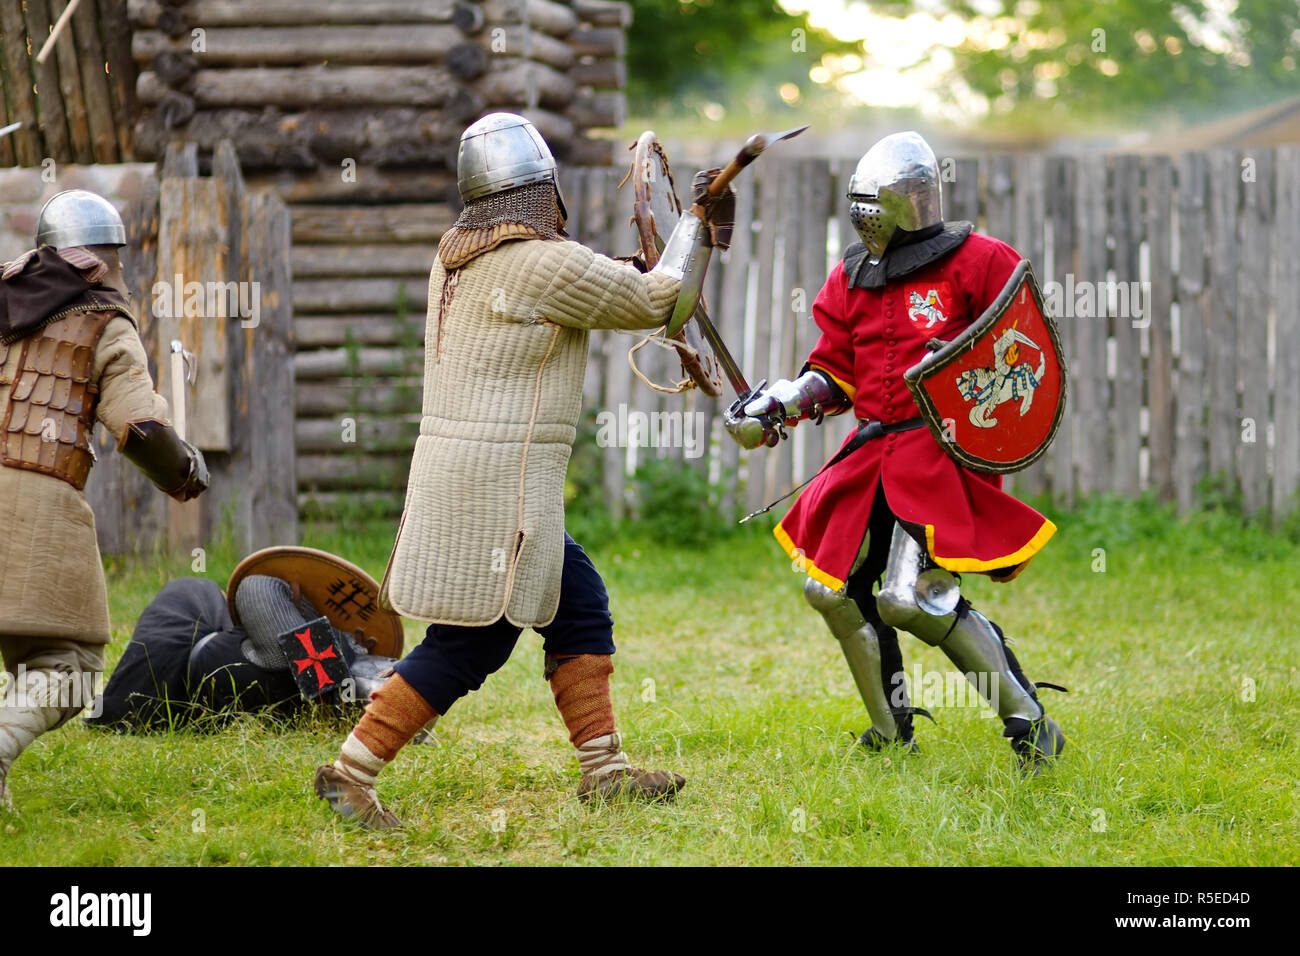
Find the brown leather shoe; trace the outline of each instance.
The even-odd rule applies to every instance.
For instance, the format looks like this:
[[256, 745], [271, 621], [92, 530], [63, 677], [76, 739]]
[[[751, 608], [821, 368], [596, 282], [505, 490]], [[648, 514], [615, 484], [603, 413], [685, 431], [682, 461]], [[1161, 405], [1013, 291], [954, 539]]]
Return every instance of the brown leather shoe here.
[[354, 820], [369, 829], [380, 831], [397, 829], [402, 826], [401, 821], [380, 803], [374, 788], [365, 786], [341, 771], [333, 765], [321, 765], [315, 773], [314, 790], [318, 797], [326, 800], [334, 811], [346, 819]]
[[686, 785], [686, 778], [678, 773], [660, 770], [650, 771], [633, 768], [615, 770], [601, 775], [589, 773], [583, 775], [578, 788], [578, 799], [585, 802], [593, 798], [607, 799], [620, 796], [651, 801], [669, 800]]

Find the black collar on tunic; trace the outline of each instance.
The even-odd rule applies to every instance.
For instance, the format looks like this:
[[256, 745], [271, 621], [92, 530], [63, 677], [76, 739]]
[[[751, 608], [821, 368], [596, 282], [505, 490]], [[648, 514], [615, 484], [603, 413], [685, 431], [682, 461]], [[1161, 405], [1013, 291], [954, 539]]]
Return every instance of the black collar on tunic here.
[[974, 230], [973, 223], [966, 221], [955, 221], [936, 225], [912, 234], [903, 234], [901, 244], [891, 244], [880, 261], [872, 263], [863, 242], [856, 242], [846, 249], [843, 258], [844, 269], [849, 279], [849, 288], [881, 289], [888, 282], [905, 276], [944, 257], [959, 247]]

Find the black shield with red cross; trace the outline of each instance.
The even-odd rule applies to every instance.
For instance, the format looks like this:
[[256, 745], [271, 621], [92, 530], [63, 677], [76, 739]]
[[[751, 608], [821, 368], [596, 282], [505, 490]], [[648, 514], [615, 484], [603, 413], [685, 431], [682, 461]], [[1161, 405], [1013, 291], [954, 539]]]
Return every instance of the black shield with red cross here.
[[1046, 451], [1060, 426], [1067, 394], [1067, 372], [1057, 326], [1044, 307], [1042, 296], [1028, 260], [1021, 261], [991, 306], [952, 342], [944, 344], [903, 375], [932, 434], [949, 455], [966, 467], [990, 473], [1009, 473], [1028, 467]]
[[277, 640], [288, 659], [303, 698], [313, 700], [327, 692], [337, 690], [351, 674], [341, 649], [335, 641], [334, 633], [327, 618], [323, 616], [278, 635]]

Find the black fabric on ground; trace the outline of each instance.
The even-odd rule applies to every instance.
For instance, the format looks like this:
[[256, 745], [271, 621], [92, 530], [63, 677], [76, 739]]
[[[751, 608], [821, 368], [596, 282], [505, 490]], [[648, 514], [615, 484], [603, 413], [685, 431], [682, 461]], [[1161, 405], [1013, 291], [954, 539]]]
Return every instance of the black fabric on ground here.
[[[253, 711], [271, 706], [291, 710], [303, 705], [295, 682], [289, 671], [269, 671], [247, 661], [239, 649], [246, 633], [232, 624], [222, 591], [216, 583], [202, 578], [183, 578], [168, 583], [140, 616], [131, 640], [105, 688], [99, 715], [86, 720], [88, 724], [139, 729], [181, 724], [216, 711]], [[217, 635], [201, 645], [191, 659], [191, 652], [213, 631]]]

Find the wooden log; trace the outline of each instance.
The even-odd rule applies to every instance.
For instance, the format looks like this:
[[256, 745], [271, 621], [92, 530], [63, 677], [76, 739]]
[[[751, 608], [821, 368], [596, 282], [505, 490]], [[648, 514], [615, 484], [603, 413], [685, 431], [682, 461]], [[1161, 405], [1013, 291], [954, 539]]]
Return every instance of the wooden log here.
[[196, 55], [187, 49], [161, 50], [155, 53], [147, 63], [160, 81], [167, 86], [178, 88], [185, 86], [199, 69], [199, 61]]
[[113, 107], [106, 70], [107, 60], [100, 37], [98, 19], [94, 3], [83, 0], [74, 12], [73, 29], [95, 163], [112, 163], [118, 161], [119, 153], [116, 128], [113, 117]]
[[581, 57], [588, 56], [596, 58], [623, 58], [626, 53], [626, 35], [622, 29], [607, 27], [577, 28], [565, 38], [576, 54]]
[[97, 0], [100, 35], [107, 62], [109, 89], [119, 153], [124, 162], [133, 159], [134, 122], [138, 114], [138, 105], [135, 95], [136, 71], [130, 55], [131, 26], [128, 20], [126, 0]]
[[366, 347], [357, 349], [339, 348], [297, 353], [294, 358], [295, 374], [297, 379], [303, 381], [316, 381], [341, 377], [368, 376], [410, 376], [419, 372], [422, 366], [422, 357], [408, 348], [398, 347], [388, 348]]
[[[523, 57], [547, 65], [561, 71], [569, 71], [574, 65], [577, 58], [572, 48], [565, 42], [552, 36], [534, 31], [526, 33], [526, 42], [522, 45]], [[521, 47], [509, 46], [512, 51]]]
[[343, 347], [351, 343], [363, 346], [385, 346], [422, 347], [423, 323], [402, 322], [390, 311], [382, 313], [350, 314], [345, 316], [297, 314], [294, 321], [295, 341], [299, 350]]
[[[204, 49], [197, 55], [205, 68], [302, 65], [323, 63], [373, 65], [426, 65], [442, 61], [449, 50], [464, 42], [464, 34], [453, 25], [409, 23], [376, 25], [318, 25], [306, 30], [299, 27], [204, 27]], [[132, 37], [132, 55], [138, 66], [147, 67], [160, 52], [191, 53], [192, 39], [188, 33], [173, 39], [158, 30], [139, 30]]]
[[[160, 346], [177, 337], [197, 355], [196, 381], [189, 391], [188, 440], [204, 451], [230, 451], [230, 372], [227, 327], [231, 319], [229, 301], [208, 300], [209, 283], [226, 282], [231, 268], [228, 241], [228, 211], [218, 183], [205, 179], [172, 177], [164, 174], [160, 200], [161, 234], [159, 250], [158, 279], [173, 287], [170, 299], [155, 300], [156, 311], [160, 311]], [[160, 393], [171, 395], [169, 363], [160, 363]], [[191, 283], [202, 283], [202, 297], [192, 296]], [[176, 288], [178, 275], [184, 287]], [[178, 294], [182, 309], [175, 308]]]
[[372, 244], [394, 242], [437, 242], [454, 221], [455, 214], [447, 204], [419, 204], [413, 203], [394, 206], [292, 206], [293, 224], [293, 242], [298, 243], [341, 243]]
[[489, 105], [558, 108], [565, 108], [572, 102], [576, 88], [572, 80], [566, 75], [546, 65], [525, 60], [512, 60], [501, 58], [495, 62], [492, 70], [477, 81], [476, 88]]
[[405, 418], [379, 417], [356, 414], [346, 414], [336, 419], [299, 419], [293, 423], [293, 433], [299, 454], [331, 453], [340, 454], [349, 452], [349, 445], [357, 445], [364, 449], [366, 454], [400, 452], [411, 453], [419, 433], [420, 420], [418, 415]]
[[186, 177], [196, 177], [198, 173], [198, 145], [192, 142], [174, 141], [167, 146], [162, 166], [162, 179]]
[[[400, 108], [322, 110], [282, 113], [272, 110], [218, 110], [199, 112], [184, 126], [184, 137], [208, 151], [224, 138], [234, 139], [243, 169], [310, 170], [320, 167], [317, 177], [303, 184], [302, 190], [326, 193], [336, 188], [326, 183], [333, 178], [339, 188], [353, 186], [355, 199], [366, 198], [368, 190], [379, 200], [390, 192], [377, 176], [367, 176], [365, 168], [409, 164], [427, 166], [446, 162], [448, 150], [453, 152], [463, 129], [462, 123], [437, 111]], [[156, 158], [173, 134], [149, 118], [139, 123], [138, 150], [142, 157]], [[342, 179], [343, 161], [350, 159], [356, 171], [355, 184]], [[392, 189], [400, 189], [403, 181], [410, 187], [412, 181], [400, 180]]]
[[516, 110], [536, 127], [556, 155], [567, 157], [570, 147], [576, 136], [576, 129], [572, 121], [561, 115], [541, 108], [528, 108]]
[[1272, 300], [1275, 309], [1274, 450], [1272, 496], [1271, 500], [1274, 522], [1279, 524], [1296, 510], [1300, 481], [1300, 441], [1295, 423], [1300, 421], [1300, 258], [1295, 253], [1300, 247], [1300, 147], [1284, 146], [1276, 150], [1276, 191], [1274, 247], [1275, 273]]
[[[223, 70], [201, 71], [194, 76], [189, 91], [200, 108], [216, 108], [250, 106], [269, 106], [299, 108], [355, 108], [361, 106], [416, 106], [439, 107], [447, 102], [458, 85], [456, 79], [446, 69], [401, 67], [354, 67], [307, 66], [282, 68], [238, 68]], [[137, 94], [142, 104], [151, 105], [159, 102], [168, 88], [154, 72], [142, 72], [137, 82]]]
[[[1049, 279], [1057, 283], [1060, 290], [1073, 285], [1073, 277], [1076, 272], [1076, 239], [1075, 160], [1067, 157], [1050, 157], [1048, 161], [1049, 189], [1047, 195], [1047, 214], [1051, 230], [1051, 261]], [[1067, 365], [1071, 378], [1064, 415], [1051, 451], [1051, 488], [1053, 500], [1060, 505], [1072, 508], [1075, 494], [1076, 412], [1078, 401], [1078, 383], [1073, 377], [1078, 322], [1057, 314], [1058, 327]]]
[[389, 379], [379, 383], [355, 381], [347, 378], [316, 381], [303, 381], [296, 384], [295, 395], [296, 414], [301, 418], [335, 416], [341, 416], [349, 412], [376, 415], [419, 414], [423, 381], [422, 376], [413, 376], [407, 379]]
[[[250, 406], [267, 391], [274, 391], [278, 383], [259, 375], [252, 338], [263, 325], [262, 305], [274, 306], [278, 294], [272, 283], [263, 287], [261, 275], [254, 286], [248, 278], [248, 250], [244, 217], [248, 193], [230, 140], [219, 142], [211, 160], [211, 180], [224, 211], [225, 274], [213, 272], [212, 278], [227, 283], [245, 283], [246, 294], [224, 312], [229, 316], [240, 316], [243, 303], [255, 307], [256, 328], [242, 328], [242, 321], [225, 320], [224, 354], [219, 395], [209, 400], [224, 402], [227, 409], [226, 453], [211, 456], [209, 468], [213, 481], [201, 500], [204, 528], [226, 530], [238, 554], [255, 550], [256, 517], [253, 500], [257, 492], [253, 475], [253, 444], [277, 423], [273, 420], [253, 419]], [[203, 354], [210, 346], [210, 339], [203, 338], [197, 347], [187, 342], [200, 356], [200, 375]], [[286, 443], [289, 432], [281, 432], [274, 439]]]
[[297, 279], [293, 287], [293, 305], [296, 312], [318, 314], [380, 312], [397, 308], [399, 302], [423, 301], [428, 281], [427, 272], [412, 276], [389, 278], [353, 278]]
[[22, 122], [22, 127], [6, 137], [11, 143], [18, 165], [31, 167], [40, 165], [43, 154], [36, 99], [33, 92], [34, 82], [28, 51], [27, 27], [19, 4], [0, 3], [0, 44], [3, 48], [5, 69], [5, 91], [9, 107], [8, 122]]
[[257, 425], [250, 434], [251, 543], [253, 548], [296, 543], [298, 539], [296, 446], [286, 439], [295, 429], [294, 324], [290, 297], [293, 278], [290, 264], [291, 220], [287, 207], [271, 193], [252, 193], [242, 201], [242, 217], [245, 228], [244, 256], [241, 271], [246, 281], [259, 283], [262, 294], [261, 324], [255, 329], [244, 330], [248, 375], [240, 397], [248, 402], [248, 419]]
[[579, 87], [588, 86], [597, 89], [624, 89], [627, 84], [626, 64], [623, 60], [602, 59], [572, 64], [568, 71], [570, 77]]
[[1180, 157], [1178, 168], [1178, 221], [1179, 225], [1178, 300], [1178, 332], [1179, 346], [1177, 374], [1174, 469], [1175, 488], [1180, 511], [1191, 511], [1196, 505], [1197, 486], [1206, 471], [1206, 369], [1210, 316], [1206, 274], [1207, 222], [1206, 200], [1208, 165], [1205, 153], [1188, 153]]
[[[60, 163], [73, 162], [75, 155], [68, 129], [68, 119], [60, 88], [57, 58], [48, 58], [44, 64], [37, 64], [34, 58], [29, 62], [35, 84], [40, 133], [43, 137], [41, 159], [51, 158]], [[24, 4], [26, 30], [34, 49], [43, 43], [51, 28], [47, 0], [34, 0]]]
[[[1272, 238], [1275, 227], [1274, 156], [1271, 149], [1254, 150], [1248, 157], [1250, 178], [1240, 165], [1237, 173], [1242, 181], [1242, 208], [1239, 268], [1237, 284], [1237, 361], [1236, 378], [1241, 384], [1241, 408], [1237, 437], [1237, 474], [1241, 485], [1243, 511], [1251, 516], [1270, 506], [1268, 427], [1270, 418], [1268, 317], [1273, 301], [1270, 297]], [[1284, 434], [1289, 428], [1293, 441], [1300, 429], [1296, 419], [1282, 420], [1273, 418], [1275, 434]]]
[[1075, 324], [1074, 391], [1076, 409], [1078, 489], [1083, 495], [1109, 491], [1111, 467], [1107, 363], [1108, 331], [1103, 302], [1097, 302], [1096, 290], [1103, 288], [1107, 270], [1106, 207], [1098, 198], [1106, 194], [1107, 172], [1105, 156], [1087, 153], [1079, 158], [1076, 215], [1078, 226], [1078, 270], [1074, 287], [1093, 292], [1091, 313], [1085, 316], [1087, 298], [1072, 303]]
[[468, 81], [476, 79], [486, 74], [491, 67], [492, 56], [484, 47], [476, 43], [466, 42], [458, 44], [447, 51], [445, 58], [446, 65], [451, 74], [461, 80]]
[[406, 245], [389, 244], [385, 245], [299, 245], [294, 247], [292, 257], [295, 280], [334, 278], [351, 275], [374, 277], [387, 276], [416, 277], [427, 281], [436, 251], [435, 246], [422, 244]]
[[364, 166], [355, 166], [355, 180], [342, 178], [343, 168], [323, 167], [314, 171], [296, 174], [288, 171], [263, 173], [249, 177], [249, 189], [269, 189], [275, 191], [286, 202], [291, 204], [352, 202], [357, 203], [382, 203], [450, 199], [456, 189], [455, 175], [442, 171], [390, 169], [382, 173]]
[[163, 129], [168, 130], [174, 130], [187, 124], [195, 114], [197, 108], [192, 98], [173, 90], [169, 90], [162, 98], [157, 108], [157, 114]]
[[[367, 0], [363, 4], [353, 0], [314, 0], [309, 5], [297, 0], [266, 0], [259, 2], [244, 0], [192, 0], [184, 9], [189, 23], [207, 28], [260, 26], [269, 27], [282, 26], [313, 27], [324, 24], [454, 23], [460, 7], [469, 5], [449, 0]], [[136, 28], [156, 29], [167, 6], [157, 0], [129, 0], [129, 23]]]
[[1173, 500], [1174, 422], [1173, 364], [1171, 309], [1173, 290], [1172, 238], [1173, 234], [1173, 166], [1168, 156], [1155, 156], [1145, 159], [1145, 227], [1150, 276], [1148, 373], [1147, 378], [1149, 473], [1150, 486], [1161, 500]]
[[525, 23], [531, 28], [553, 36], [562, 37], [572, 32], [579, 25], [578, 17], [569, 7], [549, 0], [486, 0], [481, 4], [487, 20], [491, 24]]
[[486, 21], [482, 8], [473, 2], [458, 2], [453, 5], [452, 22], [465, 36], [472, 36], [480, 33], [485, 25]]
[[622, 125], [626, 118], [626, 95], [615, 91], [598, 92], [578, 91], [563, 113], [579, 128], [616, 128]]
[[1237, 388], [1237, 317], [1238, 211], [1241, 172], [1236, 151], [1216, 150], [1210, 152], [1208, 239], [1209, 243], [1209, 290], [1211, 317], [1208, 345], [1209, 415], [1209, 472], [1235, 484], [1236, 475], [1235, 462], [1241, 435], [1241, 426]]
[[1117, 287], [1116, 310], [1111, 317], [1115, 372], [1111, 391], [1110, 428], [1113, 439], [1110, 490], [1124, 497], [1136, 497], [1140, 490], [1141, 428], [1140, 415], [1143, 402], [1144, 371], [1139, 327], [1145, 324], [1139, 257], [1142, 239], [1141, 200], [1141, 168], [1138, 156], [1116, 156], [1113, 161], [1113, 182], [1110, 192], [1108, 231], [1114, 243], [1113, 268]]
[[[54, 41], [51, 59], [57, 61], [59, 88], [67, 117], [72, 153], [67, 159], [83, 164], [93, 163], [95, 159], [80, 72], [77, 62], [77, 51], [70, 22]], [[52, 22], [57, 21], [67, 8], [68, 0], [48, 0], [48, 14]], [[29, 5], [42, 0], [27, 0]]]
[[631, 4], [617, 0], [572, 0], [571, 8], [580, 21], [596, 26], [625, 29], [631, 26], [633, 20]]
[[567, 164], [573, 166], [589, 166], [600, 167], [613, 165], [620, 147], [614, 140], [581, 136], [577, 136], [570, 141], [565, 156]]
[[299, 491], [347, 489], [377, 489], [404, 488], [407, 480], [411, 458], [410, 454], [384, 455], [363, 453], [360, 448], [353, 452], [340, 454], [302, 454], [297, 457], [296, 465]]

